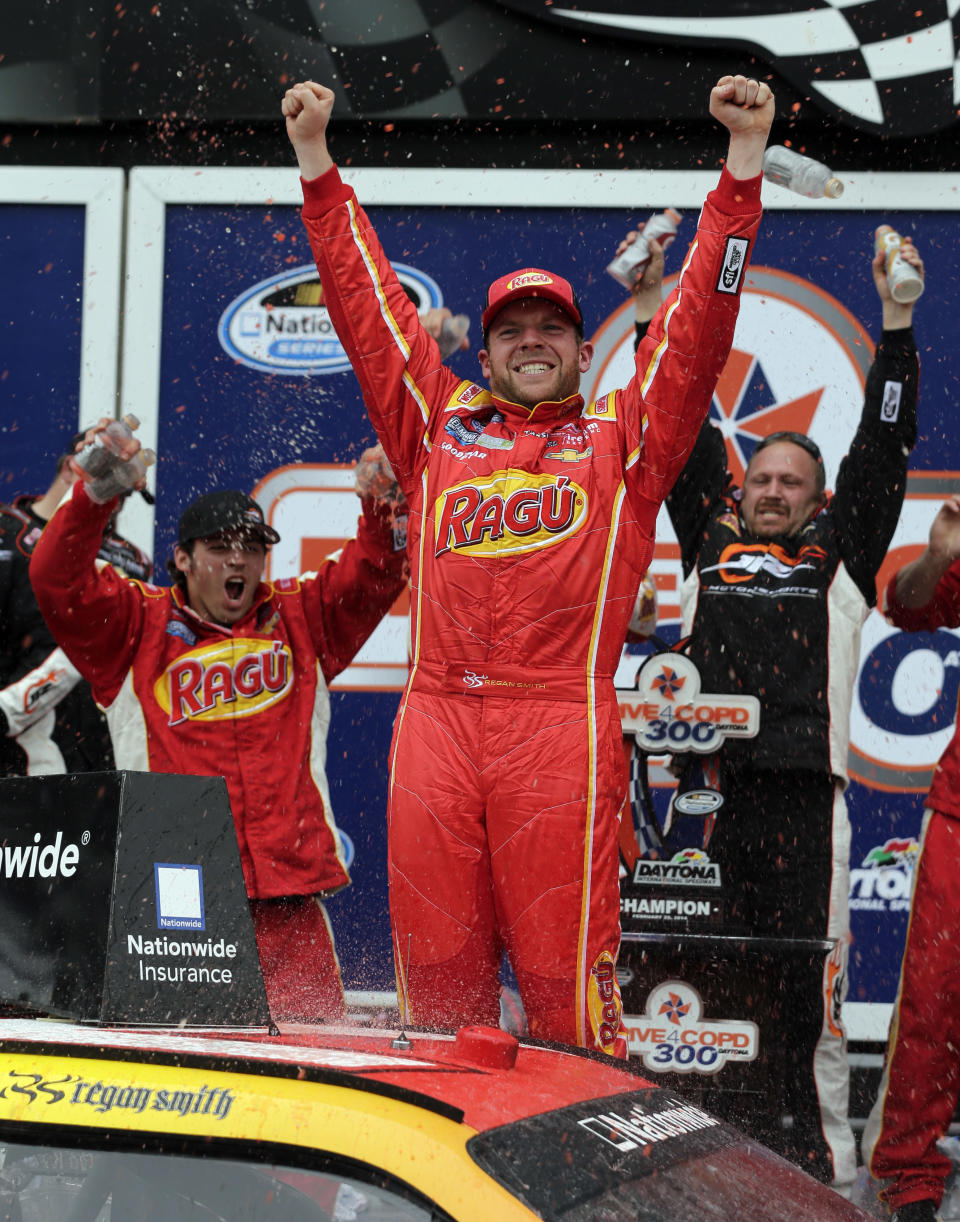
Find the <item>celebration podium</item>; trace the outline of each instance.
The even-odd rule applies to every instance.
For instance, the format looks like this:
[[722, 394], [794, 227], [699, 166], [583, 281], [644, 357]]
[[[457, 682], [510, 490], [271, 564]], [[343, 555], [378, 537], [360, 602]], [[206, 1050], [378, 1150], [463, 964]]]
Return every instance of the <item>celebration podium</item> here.
[[227, 791], [224, 779], [120, 771], [0, 780], [0, 1002], [7, 1008], [94, 1022], [125, 1024], [267, 1026], [270, 1020]]
[[[634, 826], [620, 829], [624, 870], [620, 886], [622, 936], [618, 964], [629, 1050], [652, 1079], [768, 1142], [790, 1112], [794, 1084], [801, 1078], [797, 1056], [809, 1058], [825, 1024], [821, 999], [826, 991], [834, 1002], [829, 1022], [836, 1037], [825, 1057], [837, 1056], [841, 1037], [839, 1010], [841, 966], [834, 941], [757, 934], [763, 932], [738, 925], [726, 878], [708, 850], [713, 826], [725, 817], [722, 764], [724, 740], [753, 738], [759, 730], [760, 707], [756, 697], [702, 692], [698, 669], [685, 654], [667, 650], [647, 657], [638, 672], [635, 689], [618, 689], [623, 733], [632, 751]], [[648, 774], [651, 759], [671, 756], [675, 788], [654, 793]]]
[[810, 1035], [800, 1039], [802, 1023], [816, 1020], [803, 1014], [822, 987], [825, 959], [836, 945], [830, 940], [749, 937], [714, 933], [656, 932], [633, 929], [623, 932], [618, 965], [630, 1054], [638, 1058], [651, 1079], [764, 1140], [764, 1126], [780, 1126], [783, 1113], [788, 1113], [795, 1072], [794, 1049], [802, 1048], [809, 1058]]

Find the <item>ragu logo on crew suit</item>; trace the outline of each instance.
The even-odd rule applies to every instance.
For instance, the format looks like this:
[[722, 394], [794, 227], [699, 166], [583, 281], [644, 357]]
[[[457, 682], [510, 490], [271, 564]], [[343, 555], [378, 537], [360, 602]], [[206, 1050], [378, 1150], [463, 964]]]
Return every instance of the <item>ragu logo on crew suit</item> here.
[[761, 571], [783, 580], [791, 578], [800, 570], [816, 568], [826, 555], [825, 551], [817, 546], [804, 546], [796, 556], [791, 556], [779, 545], [735, 543], [724, 549], [719, 564], [702, 568], [701, 573], [718, 572], [726, 584], [739, 584], [748, 582]]
[[161, 708], [168, 714], [170, 727], [188, 720], [206, 721], [253, 716], [284, 699], [291, 689], [293, 680], [292, 656], [289, 647], [281, 641], [246, 638], [233, 638], [202, 646], [178, 657], [154, 683], [154, 695]]
[[588, 504], [586, 492], [565, 475], [535, 474], [510, 468], [485, 478], [459, 484], [445, 490], [435, 504], [436, 556], [452, 551], [477, 556], [514, 555], [551, 546], [576, 533], [586, 519]]

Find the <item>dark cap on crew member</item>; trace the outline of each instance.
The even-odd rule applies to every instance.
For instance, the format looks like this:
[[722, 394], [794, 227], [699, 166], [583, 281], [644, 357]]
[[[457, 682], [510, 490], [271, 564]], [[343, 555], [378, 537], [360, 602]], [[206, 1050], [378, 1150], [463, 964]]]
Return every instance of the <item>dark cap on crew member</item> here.
[[482, 316], [482, 328], [485, 333], [498, 313], [512, 301], [530, 297], [543, 298], [559, 306], [574, 322], [582, 334], [583, 322], [579, 301], [570, 283], [564, 278], [539, 268], [524, 268], [512, 272], [494, 281], [488, 289], [485, 306]]
[[276, 544], [280, 539], [279, 534], [265, 522], [263, 513], [259, 505], [250, 497], [238, 490], [221, 490], [200, 496], [185, 509], [180, 517], [178, 529], [178, 544], [182, 546], [194, 540], [211, 537], [224, 533], [245, 533], [253, 535], [267, 544]]

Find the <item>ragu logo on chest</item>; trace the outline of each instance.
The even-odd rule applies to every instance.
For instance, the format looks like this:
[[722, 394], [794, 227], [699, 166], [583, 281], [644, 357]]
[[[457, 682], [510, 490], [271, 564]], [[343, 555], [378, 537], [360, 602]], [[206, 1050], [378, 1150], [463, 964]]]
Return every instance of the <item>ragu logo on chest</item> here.
[[435, 504], [436, 556], [452, 551], [479, 556], [510, 555], [542, 549], [560, 542], [578, 531], [586, 518], [588, 505], [586, 491], [564, 475], [538, 474], [509, 469], [488, 477], [460, 484], [444, 491]]
[[187, 720], [209, 721], [255, 715], [284, 699], [292, 687], [293, 677], [292, 657], [289, 647], [282, 642], [250, 638], [233, 638], [202, 646], [178, 657], [154, 683], [154, 695], [161, 708], [169, 715], [169, 726], [176, 726]]

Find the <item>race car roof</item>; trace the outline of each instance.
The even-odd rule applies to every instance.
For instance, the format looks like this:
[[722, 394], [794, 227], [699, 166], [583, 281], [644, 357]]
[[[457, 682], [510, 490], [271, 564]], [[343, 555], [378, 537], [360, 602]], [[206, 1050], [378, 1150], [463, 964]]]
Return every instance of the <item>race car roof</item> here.
[[226, 1072], [333, 1082], [396, 1097], [400, 1091], [407, 1100], [459, 1120], [480, 1131], [582, 1101], [634, 1091], [648, 1082], [627, 1064], [580, 1050], [519, 1041], [500, 1030], [470, 1027], [455, 1036], [415, 1032], [404, 1033], [409, 1049], [392, 1047], [398, 1032], [349, 1027], [289, 1025], [273, 1036], [267, 1031], [185, 1031], [173, 1028], [95, 1028], [45, 1019], [0, 1019], [0, 1049], [76, 1057], [210, 1068]]

